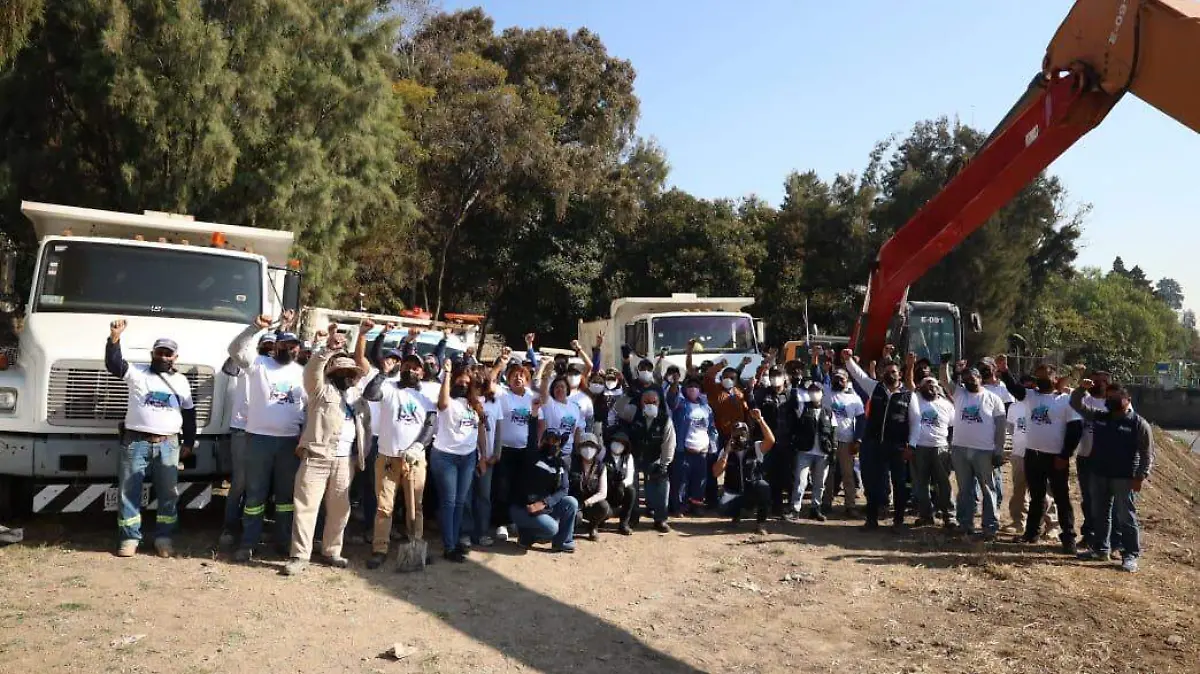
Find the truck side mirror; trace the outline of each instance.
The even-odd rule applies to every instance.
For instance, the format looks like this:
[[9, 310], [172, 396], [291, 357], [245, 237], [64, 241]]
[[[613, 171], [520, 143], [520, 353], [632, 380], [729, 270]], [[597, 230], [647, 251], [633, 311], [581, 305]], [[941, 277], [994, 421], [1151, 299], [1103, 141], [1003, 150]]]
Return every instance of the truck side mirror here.
[[290, 309], [299, 314], [300, 310], [300, 295], [302, 274], [299, 270], [288, 269], [284, 279], [284, 284], [282, 296], [282, 304], [284, 310]]
[[972, 312], [969, 316], [970, 328], [973, 333], [980, 333], [983, 331], [981, 315], [977, 312]]
[[762, 348], [762, 344], [766, 341], [765, 336], [765, 320], [761, 319], [754, 319], [755, 329], [756, 341], [759, 343], [760, 349]]

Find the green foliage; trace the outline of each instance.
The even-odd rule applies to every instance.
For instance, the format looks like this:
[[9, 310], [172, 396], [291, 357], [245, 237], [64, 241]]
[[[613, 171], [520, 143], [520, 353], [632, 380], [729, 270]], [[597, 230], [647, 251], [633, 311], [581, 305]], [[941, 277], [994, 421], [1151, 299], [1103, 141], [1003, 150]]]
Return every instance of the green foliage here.
[[29, 34], [41, 17], [43, 9], [44, 0], [5, 0], [0, 5], [0, 70], [4, 69], [8, 64], [25, 45]]
[[1174, 279], [1170, 278], [1164, 278], [1158, 281], [1154, 294], [1158, 298], [1171, 308], [1177, 311], [1183, 310], [1184, 296], [1182, 287], [1180, 283]]

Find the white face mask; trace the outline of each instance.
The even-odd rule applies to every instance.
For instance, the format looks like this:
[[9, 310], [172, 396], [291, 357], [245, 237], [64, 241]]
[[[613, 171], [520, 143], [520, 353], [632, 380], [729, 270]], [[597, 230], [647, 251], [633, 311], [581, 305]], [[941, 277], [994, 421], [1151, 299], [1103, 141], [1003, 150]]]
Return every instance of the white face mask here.
[[823, 397], [823, 392], [809, 392], [809, 400], [813, 405], [818, 406], [821, 404]]
[[619, 385], [619, 380], [606, 380], [604, 387], [610, 390], [616, 390]]
[[730, 390], [734, 388], [735, 383], [733, 379], [727, 377], [722, 380], [722, 385], [725, 390]]
[[785, 382], [785, 378], [781, 376], [771, 377], [771, 382], [772, 386], [778, 388], [783, 386]]
[[676, 374], [672, 374], [667, 377], [669, 383], [675, 384], [679, 382], [679, 375]]
[[573, 389], [577, 389], [581, 382], [581, 376], [577, 375], [571, 375], [567, 377], [567, 381], [569, 385]]
[[658, 406], [653, 404], [643, 405], [643, 413], [646, 418], [653, 418], [657, 417], [658, 411]]
[[653, 375], [652, 371], [642, 370], [644, 371], [639, 371], [638, 376], [640, 382], [644, 384], [650, 384], [653, 380]]
[[588, 446], [580, 449], [582, 458], [589, 461], [594, 459], [598, 450], [594, 447]]
[[624, 451], [624, 445], [619, 442], [610, 443], [610, 451], [615, 455], [621, 455]]
[[605, 385], [600, 383], [590, 383], [589, 386], [589, 391], [594, 394], [598, 394], [602, 393], [605, 389]]

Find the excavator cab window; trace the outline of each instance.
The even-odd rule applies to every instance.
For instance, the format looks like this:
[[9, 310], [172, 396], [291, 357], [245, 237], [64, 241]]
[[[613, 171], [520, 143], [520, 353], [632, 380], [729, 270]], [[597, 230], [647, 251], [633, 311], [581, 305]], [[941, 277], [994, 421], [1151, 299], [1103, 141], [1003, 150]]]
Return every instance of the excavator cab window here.
[[896, 344], [899, 350], [916, 354], [917, 358], [927, 358], [931, 363], [938, 364], [941, 359], [941, 354], [952, 353], [955, 360], [961, 359], [960, 336], [961, 329], [958, 319], [951, 311], [914, 311], [909, 317], [904, 333], [904, 345]]

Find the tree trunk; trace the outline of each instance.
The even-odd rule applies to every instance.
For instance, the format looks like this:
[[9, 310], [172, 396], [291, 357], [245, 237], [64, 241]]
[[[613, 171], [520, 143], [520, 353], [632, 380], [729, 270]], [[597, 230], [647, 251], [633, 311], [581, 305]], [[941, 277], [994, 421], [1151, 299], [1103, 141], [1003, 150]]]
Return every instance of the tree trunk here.
[[479, 195], [479, 190], [475, 190], [465, 202], [448, 233], [441, 252], [439, 273], [435, 295], [436, 300], [435, 309], [432, 314], [432, 320], [438, 320], [441, 314], [443, 299], [443, 287], [447, 264], [448, 251], [454, 239], [457, 229], [465, 220], [471, 208]]

